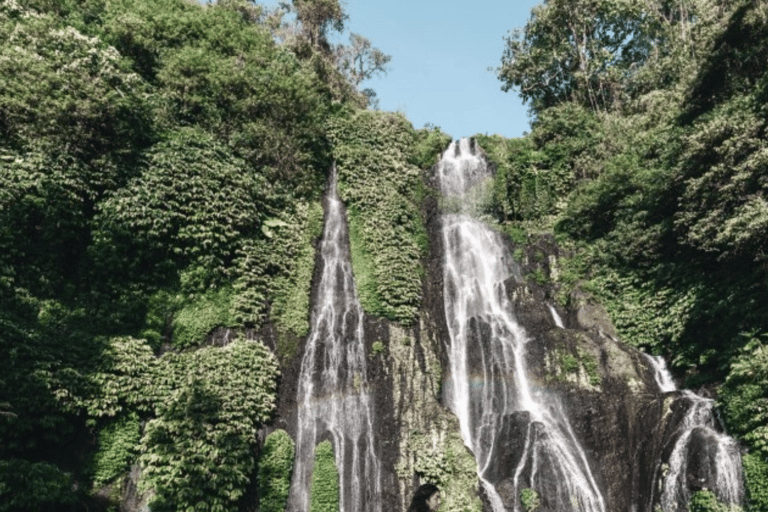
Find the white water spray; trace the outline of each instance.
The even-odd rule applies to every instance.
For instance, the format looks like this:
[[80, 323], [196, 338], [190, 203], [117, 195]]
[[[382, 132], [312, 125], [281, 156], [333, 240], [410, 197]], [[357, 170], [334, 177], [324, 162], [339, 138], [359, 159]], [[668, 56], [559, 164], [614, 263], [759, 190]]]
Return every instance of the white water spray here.
[[298, 394], [298, 427], [294, 470], [287, 511], [292, 512], [307, 512], [310, 508], [310, 491], [315, 445], [328, 436], [333, 442], [340, 487], [340, 512], [382, 511], [381, 494], [381, 466], [376, 447], [372, 398], [369, 390], [363, 332], [363, 312], [356, 294], [350, 261], [348, 233], [343, 206], [337, 195], [334, 168], [326, 196], [326, 219], [321, 247], [322, 273], [312, 318], [312, 325], [302, 361]]
[[665, 360], [662, 356], [653, 356], [645, 354], [651, 365], [654, 370], [654, 378], [662, 393], [672, 392], [677, 390], [677, 388], [670, 373], [667, 368]]
[[[691, 497], [690, 485], [696, 476], [707, 478], [707, 481], [692, 483], [703, 486], [711, 486], [711, 490], [722, 503], [739, 506], [743, 505], [745, 498], [740, 454], [736, 442], [731, 438], [716, 430], [716, 419], [713, 400], [701, 397], [688, 390], [682, 390], [682, 397], [688, 402], [689, 407], [683, 420], [677, 430], [680, 434], [668, 461], [669, 469], [665, 479], [661, 500], [661, 509], [665, 512], [684, 512], [688, 510], [687, 504]], [[670, 392], [678, 390], [662, 356], [647, 356], [654, 369], [656, 382], [662, 392]], [[697, 459], [698, 470], [693, 474], [689, 469], [692, 453]]]
[[560, 511], [605, 512], [605, 505], [584, 453], [559, 402], [534, 394], [528, 380], [525, 361], [527, 344], [532, 342], [514, 318], [503, 282], [512, 274], [511, 259], [499, 235], [472, 216], [481, 211], [491, 177], [486, 165], [471, 141], [464, 139], [452, 143], [443, 155], [438, 170], [445, 210], [454, 211], [441, 216], [445, 256], [444, 277], [445, 312], [450, 336], [450, 380], [448, 394], [452, 410], [459, 417], [463, 439], [478, 461], [480, 479], [490, 499], [494, 512], [505, 512], [504, 504], [493, 480], [499, 470], [495, 451], [504, 425], [514, 418], [526, 430], [525, 447], [517, 465], [507, 479], [512, 488], [515, 511], [523, 510], [518, 498], [522, 489], [531, 488], [538, 492], [547, 509]]
[[555, 308], [555, 307], [550, 304], [548, 307], [551, 313], [556, 326], [560, 328], [564, 328], [564, 324], [562, 319]]

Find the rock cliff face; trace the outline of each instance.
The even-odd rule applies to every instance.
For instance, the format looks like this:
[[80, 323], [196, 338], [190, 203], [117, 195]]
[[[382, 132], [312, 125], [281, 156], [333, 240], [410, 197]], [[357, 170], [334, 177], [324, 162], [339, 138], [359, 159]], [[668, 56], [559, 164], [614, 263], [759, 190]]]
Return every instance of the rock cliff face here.
[[[501, 236], [513, 270], [497, 288], [528, 339], [522, 364], [532, 394], [545, 398], [546, 408], [557, 409], [556, 426], [579, 450], [570, 463], [556, 448], [533, 450], [533, 444], [546, 445], [554, 435], [535, 413], [522, 407], [504, 407], [491, 422], [493, 436], [479, 439], [474, 454], [467, 437], [471, 431], [453, 411], [451, 393], [457, 378], [452, 360], [451, 318], [446, 318], [443, 219], [436, 197], [428, 196], [424, 205], [430, 242], [425, 271], [422, 308], [418, 325], [406, 327], [365, 315], [363, 343], [372, 408], [370, 414], [375, 430], [373, 448], [380, 462], [380, 494], [368, 502], [382, 502], [385, 510], [405, 510], [416, 486], [427, 481], [439, 483], [443, 491], [443, 511], [503, 511], [507, 510], [647, 512], [684, 510], [693, 491], [711, 489], [722, 501], [743, 504], [738, 448], [723, 436], [711, 411], [711, 403], [688, 392], [666, 389], [660, 383], [659, 369], [650, 357], [619, 341], [606, 311], [578, 286], [565, 300], [554, 300], [559, 291], [560, 253], [552, 235], [534, 236], [521, 245]], [[295, 359], [284, 362], [277, 416], [267, 431], [281, 427], [297, 438], [297, 380], [305, 348], [300, 341]], [[487, 321], [479, 316], [467, 320], [472, 332], [466, 367], [479, 369], [496, 340]], [[591, 482], [564, 485], [564, 466], [575, 463]], [[588, 485], [592, 494], [579, 495], [578, 485]], [[316, 274], [313, 297], [317, 297], [320, 280]], [[482, 445], [482, 439], [493, 439], [492, 446]], [[490, 408], [501, 399], [491, 395]], [[476, 400], [470, 408], [487, 407]], [[482, 370], [472, 377], [482, 381]], [[435, 189], [432, 174], [426, 180]], [[731, 468], [724, 474], [723, 463]]]

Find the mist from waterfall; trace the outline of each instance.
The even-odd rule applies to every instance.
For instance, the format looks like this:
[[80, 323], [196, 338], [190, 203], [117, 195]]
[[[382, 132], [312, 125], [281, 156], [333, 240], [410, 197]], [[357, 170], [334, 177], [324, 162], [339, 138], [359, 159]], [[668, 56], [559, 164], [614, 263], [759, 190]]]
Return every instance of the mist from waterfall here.
[[340, 512], [382, 512], [381, 466], [375, 436], [373, 402], [369, 386], [364, 339], [363, 312], [356, 294], [350, 259], [349, 240], [344, 207], [336, 193], [336, 173], [334, 167], [325, 198], [325, 225], [320, 249], [322, 270], [313, 312], [310, 332], [302, 361], [298, 387], [298, 425], [295, 462], [287, 511], [292, 512], [307, 512], [310, 508], [310, 495], [315, 447], [322, 440], [331, 439], [339, 472]]
[[444, 268], [444, 289], [445, 311], [450, 338], [449, 361], [450, 379], [446, 391], [450, 406], [459, 419], [464, 441], [477, 458], [479, 475], [494, 512], [505, 512], [505, 505], [494, 480], [497, 472], [494, 455], [505, 422], [512, 418], [523, 425], [525, 433], [524, 448], [510, 481], [516, 511], [523, 510], [519, 497], [522, 490], [530, 488], [539, 493], [544, 508], [557, 511], [604, 512], [606, 507], [585, 455], [557, 398], [536, 392], [529, 383], [526, 368], [526, 345], [534, 343], [515, 319], [504, 283], [514, 272], [513, 263], [500, 235], [477, 219], [489, 194], [491, 175], [472, 140], [463, 139], [452, 143], [443, 155], [437, 170], [442, 194], [442, 229], [445, 255]]

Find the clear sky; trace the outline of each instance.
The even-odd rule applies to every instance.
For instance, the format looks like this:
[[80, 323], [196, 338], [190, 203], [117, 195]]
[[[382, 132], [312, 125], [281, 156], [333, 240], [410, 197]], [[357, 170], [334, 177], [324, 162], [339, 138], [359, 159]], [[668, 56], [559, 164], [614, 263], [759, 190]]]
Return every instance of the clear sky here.
[[[381, 110], [403, 112], [417, 129], [428, 123], [438, 126], [456, 139], [480, 133], [500, 134], [506, 137], [519, 137], [530, 128], [527, 109], [515, 91], [504, 93], [494, 71], [500, 64], [504, 48], [504, 36], [512, 29], [524, 26], [532, 8], [540, 0], [340, 0], [349, 17], [344, 34], [332, 41], [347, 43], [351, 31], [370, 39], [373, 45], [392, 57], [387, 75], [369, 80], [361, 84], [361, 88], [371, 87], [377, 92]], [[262, 5], [275, 6], [278, 0], [261, 0]]]
[[443, 0], [438, 2], [418, 0], [346, 0], [345, 9], [349, 16], [347, 30], [366, 36], [373, 45], [392, 57], [387, 75], [364, 82], [361, 87], [371, 87], [377, 92], [381, 109], [403, 112], [417, 129], [431, 122], [456, 139], [480, 133], [500, 134], [506, 137], [519, 137], [530, 128], [527, 109], [515, 91], [503, 92], [492, 68], [499, 67], [504, 48], [504, 37], [511, 29], [524, 26], [537, 0]]

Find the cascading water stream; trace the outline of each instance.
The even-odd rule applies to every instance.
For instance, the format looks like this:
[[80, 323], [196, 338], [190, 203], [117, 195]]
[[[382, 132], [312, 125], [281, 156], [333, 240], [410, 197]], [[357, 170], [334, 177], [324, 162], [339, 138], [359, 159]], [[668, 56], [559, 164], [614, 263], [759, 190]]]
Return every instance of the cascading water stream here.
[[312, 317], [311, 331], [306, 344], [298, 385], [298, 425], [295, 462], [288, 507], [288, 512], [307, 512], [310, 508], [310, 494], [315, 446], [324, 439], [332, 439], [337, 468], [339, 468], [340, 512], [381, 511], [381, 469], [374, 432], [373, 403], [368, 381], [364, 343], [363, 312], [355, 291], [355, 284], [351, 267], [348, 234], [344, 208], [336, 193], [336, 172], [334, 167], [326, 195], [326, 216], [321, 250], [322, 272]]
[[556, 326], [560, 328], [564, 328], [564, 324], [562, 319], [555, 308], [552, 305], [548, 305], [548, 307], [552, 316]]
[[654, 376], [655, 380], [658, 385], [661, 392], [665, 393], [678, 390], [671, 375], [666, 366], [666, 363], [662, 356], [653, 356], [646, 354], [646, 356], [651, 364], [651, 365], [654, 370]]
[[[661, 497], [661, 509], [665, 512], [683, 512], [688, 510], [687, 503], [691, 496], [690, 488], [691, 480], [700, 480], [694, 483], [702, 487], [709, 486], [720, 502], [739, 506], [744, 504], [745, 496], [742, 473], [741, 459], [736, 441], [716, 429], [716, 417], [714, 413], [714, 401], [699, 396], [688, 390], [682, 390], [682, 397], [688, 402], [689, 407], [683, 420], [677, 430], [681, 433], [676, 441], [668, 462], [669, 470], [666, 476]], [[656, 380], [662, 392], [670, 392], [678, 390], [662, 358], [648, 356], [654, 369]], [[691, 468], [692, 463], [697, 467]]]
[[479, 466], [478, 473], [495, 512], [505, 512], [504, 501], [496, 487], [498, 472], [495, 448], [505, 440], [498, 437], [511, 417], [522, 423], [526, 435], [523, 451], [510, 479], [515, 510], [523, 510], [519, 498], [522, 489], [531, 488], [538, 492], [545, 509], [563, 511], [602, 512], [606, 510], [604, 500], [592, 474], [586, 457], [559, 403], [533, 390], [526, 372], [526, 345], [533, 342], [514, 318], [504, 283], [513, 273], [513, 265], [499, 235], [474, 217], [481, 211], [490, 183], [490, 173], [471, 140], [463, 139], [452, 144], [443, 155], [438, 167], [443, 203], [442, 227], [445, 256], [444, 269], [445, 310], [450, 338], [450, 381], [447, 389], [452, 410], [458, 416], [464, 441], [474, 453]]

